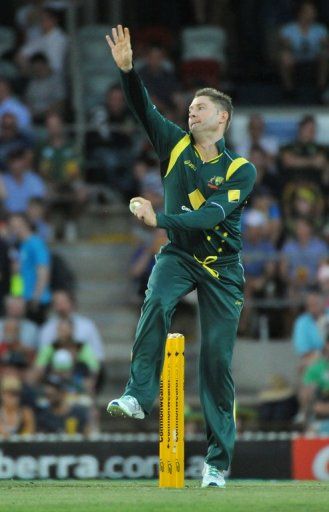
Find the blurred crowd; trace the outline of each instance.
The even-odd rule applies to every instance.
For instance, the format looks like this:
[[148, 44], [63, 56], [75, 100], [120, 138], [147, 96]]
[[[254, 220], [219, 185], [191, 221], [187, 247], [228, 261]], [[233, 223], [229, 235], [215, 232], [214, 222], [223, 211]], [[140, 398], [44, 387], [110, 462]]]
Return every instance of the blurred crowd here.
[[78, 313], [73, 295], [68, 290], [57, 290], [53, 293], [51, 313], [43, 323], [38, 324], [31, 319], [23, 297], [6, 296], [4, 310], [0, 322], [0, 436], [8, 437], [14, 434], [55, 433], [78, 434], [90, 434], [98, 431], [99, 425], [98, 412], [95, 405], [95, 396], [102, 383], [104, 354], [103, 343], [97, 328], [92, 320]]
[[[82, 149], [77, 147], [74, 129], [75, 115], [69, 60], [73, 45], [66, 27], [65, 2], [33, 0], [6, 5], [7, 23], [0, 26], [0, 314], [0, 434], [47, 432], [85, 433], [98, 430], [98, 417], [93, 398], [102, 383], [104, 354], [101, 338], [94, 323], [77, 312], [74, 296], [74, 277], [64, 261], [50, 247], [50, 243], [59, 239], [73, 241], [77, 239], [79, 217], [93, 201], [103, 204], [115, 198], [124, 203], [137, 194], [149, 199], [157, 210], [163, 209], [163, 194], [157, 158], [127, 107], [116, 75], [109, 76], [103, 94], [90, 94], [84, 114], [86, 122]], [[298, 422], [321, 429], [329, 413], [328, 349], [329, 329], [329, 147], [319, 143], [317, 117], [302, 114], [291, 135], [283, 136], [270, 130], [267, 118], [255, 113], [249, 116], [245, 138], [235, 144], [228, 133], [226, 144], [255, 164], [258, 174], [255, 191], [243, 214], [242, 222], [246, 284], [246, 299], [238, 334], [250, 338], [291, 338], [300, 361], [300, 404]], [[328, 104], [329, 9], [326, 1], [268, 1], [242, 0], [233, 4], [229, 1], [185, 0], [178, 3], [168, 0], [156, 3], [145, 1], [145, 9], [130, 9], [135, 15], [132, 25], [135, 65], [159, 111], [186, 129], [187, 108], [195, 90], [205, 85], [217, 87], [233, 96], [234, 105], [274, 104], [287, 105]], [[137, 244], [130, 265], [130, 274], [138, 300], [142, 299], [156, 253], [166, 240], [166, 232], [150, 230], [131, 220]], [[295, 415], [297, 406], [292, 403], [289, 415]], [[105, 47], [103, 32], [101, 47]]]

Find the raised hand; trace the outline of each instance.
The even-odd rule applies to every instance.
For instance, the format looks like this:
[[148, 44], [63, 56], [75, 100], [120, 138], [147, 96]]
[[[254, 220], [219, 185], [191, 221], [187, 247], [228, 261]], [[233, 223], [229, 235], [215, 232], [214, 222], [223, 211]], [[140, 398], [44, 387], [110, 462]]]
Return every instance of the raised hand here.
[[109, 34], [105, 36], [108, 44], [111, 49], [114, 60], [119, 68], [126, 73], [132, 69], [132, 50], [130, 40], [130, 36], [129, 29], [126, 27], [123, 29], [122, 25], [118, 25], [116, 28], [112, 28], [112, 39]]

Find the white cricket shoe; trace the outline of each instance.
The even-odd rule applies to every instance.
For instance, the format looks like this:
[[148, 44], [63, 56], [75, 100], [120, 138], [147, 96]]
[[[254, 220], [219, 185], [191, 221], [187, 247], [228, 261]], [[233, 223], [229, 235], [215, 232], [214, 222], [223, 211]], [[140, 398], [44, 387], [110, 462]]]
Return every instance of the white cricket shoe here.
[[224, 488], [226, 484], [225, 482], [224, 475], [224, 471], [220, 471], [215, 467], [210, 465], [205, 462], [204, 465], [202, 473], [203, 478], [202, 482], [201, 487], [217, 487]]
[[136, 398], [128, 395], [125, 395], [120, 398], [112, 400], [107, 407], [107, 412], [113, 416], [124, 416], [133, 418], [138, 419], [145, 419], [145, 414], [142, 408]]

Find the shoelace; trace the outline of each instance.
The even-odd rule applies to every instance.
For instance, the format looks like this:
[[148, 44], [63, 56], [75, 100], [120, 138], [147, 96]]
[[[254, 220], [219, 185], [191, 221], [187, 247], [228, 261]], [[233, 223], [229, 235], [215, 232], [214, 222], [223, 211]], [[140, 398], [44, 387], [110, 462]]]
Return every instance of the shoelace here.
[[216, 478], [218, 478], [220, 475], [220, 471], [216, 468], [212, 466], [209, 466], [208, 471], [209, 476]]
[[138, 408], [137, 400], [133, 397], [127, 397], [128, 400], [132, 406], [136, 409]]

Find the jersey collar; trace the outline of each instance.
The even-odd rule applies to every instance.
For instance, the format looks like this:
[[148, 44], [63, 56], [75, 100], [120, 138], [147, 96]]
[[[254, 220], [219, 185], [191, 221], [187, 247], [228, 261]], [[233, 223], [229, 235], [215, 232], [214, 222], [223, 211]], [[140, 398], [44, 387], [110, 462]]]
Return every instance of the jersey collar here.
[[[222, 138], [215, 142], [215, 144], [218, 150], [219, 154], [223, 153], [223, 152], [225, 149], [225, 139], [223, 136]], [[189, 134], [192, 144], [195, 145], [195, 140], [191, 132], [189, 132]]]

